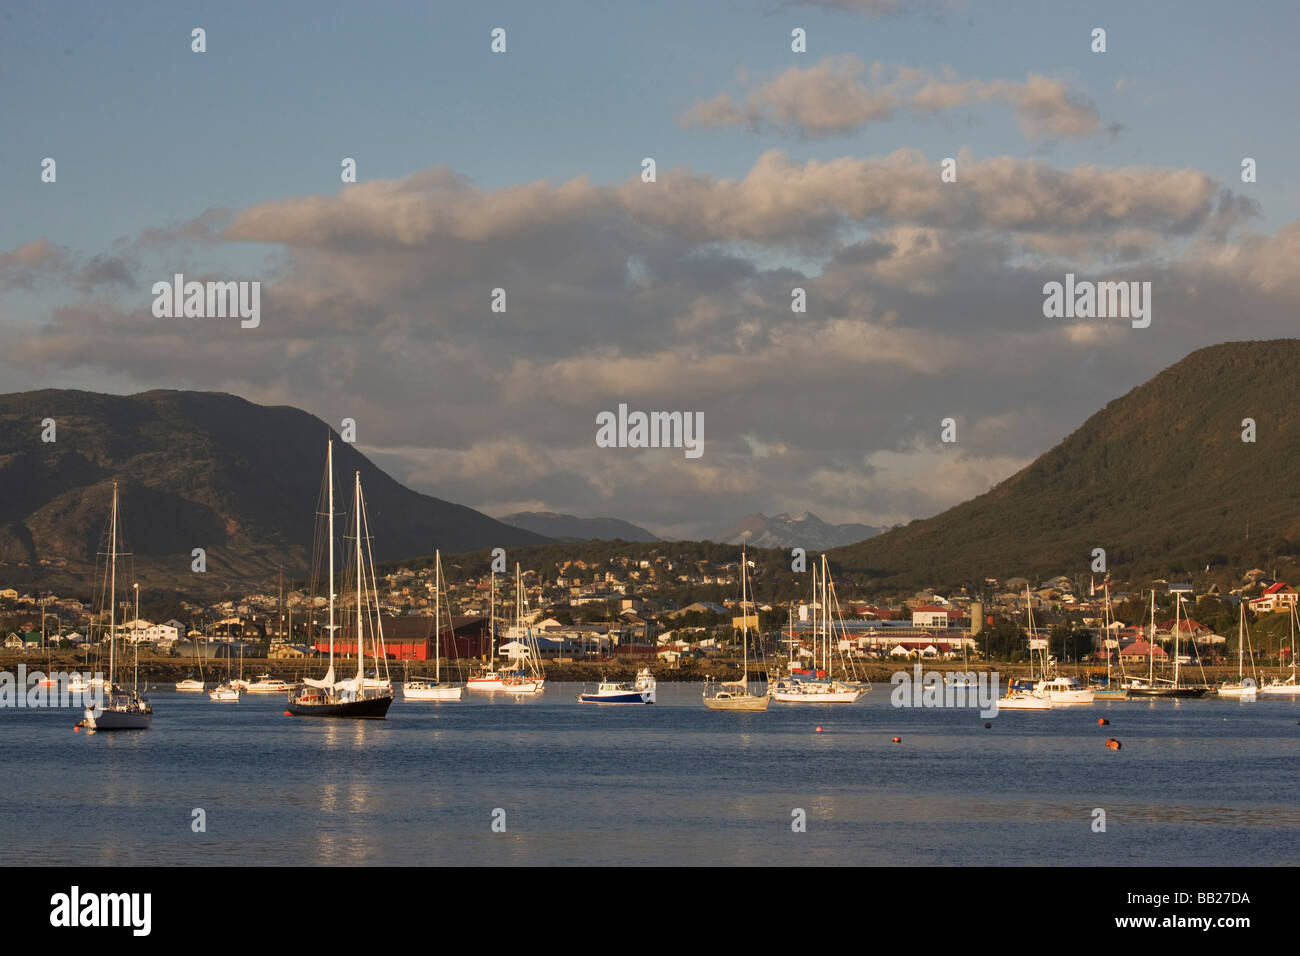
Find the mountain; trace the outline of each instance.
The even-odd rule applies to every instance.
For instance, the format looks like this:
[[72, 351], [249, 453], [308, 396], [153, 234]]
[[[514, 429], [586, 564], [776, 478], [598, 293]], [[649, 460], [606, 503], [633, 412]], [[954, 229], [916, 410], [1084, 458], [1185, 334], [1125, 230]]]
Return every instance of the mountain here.
[[[831, 557], [841, 568], [901, 585], [956, 585], [993, 577], [1089, 572], [1094, 548], [1105, 548], [1108, 568], [1119, 575], [1202, 570], [1207, 564], [1239, 567], [1300, 552], [1300, 489], [1295, 468], [1300, 459], [1300, 339], [1231, 343], [1198, 350], [1096, 413], [1061, 443], [987, 493], [927, 519], [914, 521], [874, 539], [835, 551]], [[1256, 442], [1243, 442], [1244, 418], [1256, 422]]]
[[649, 531], [625, 521], [613, 518], [583, 518], [550, 512], [520, 512], [498, 519], [506, 524], [561, 541], [569, 542], [621, 539], [627, 541], [652, 542], [660, 540]]
[[[360, 471], [376, 560], [426, 554], [436, 547], [452, 552], [489, 547], [546, 543], [544, 536], [498, 522], [472, 509], [411, 491], [377, 468], [321, 420], [292, 406], [263, 407], [229, 394], [158, 390], [125, 397], [69, 390], [46, 390], [0, 395], [0, 586], [66, 586], [90, 581], [111, 501], [111, 481], [119, 480], [122, 527], [141, 582], [199, 592], [236, 585], [271, 585], [282, 563], [288, 575], [308, 570], [323, 479], [327, 437], [334, 437], [336, 512], [346, 513], [351, 507], [353, 472]], [[191, 551], [206, 548], [207, 574], [191, 572]], [[55, 420], [55, 442], [42, 442], [42, 421]]]
[[802, 547], [810, 551], [821, 551], [860, 541], [879, 534], [885, 529], [856, 523], [830, 525], [808, 511], [795, 518], [783, 513], [770, 517], [759, 514], [750, 515], [716, 535], [711, 536], [710, 540], [728, 544], [740, 544], [745, 531], [750, 533], [747, 544], [758, 547], [783, 548]]

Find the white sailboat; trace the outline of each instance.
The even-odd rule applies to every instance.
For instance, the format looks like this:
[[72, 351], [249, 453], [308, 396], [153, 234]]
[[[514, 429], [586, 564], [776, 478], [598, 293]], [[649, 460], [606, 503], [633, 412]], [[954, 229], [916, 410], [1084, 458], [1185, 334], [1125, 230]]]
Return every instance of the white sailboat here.
[[[998, 710], [1046, 711], [1053, 709], [1053, 701], [1050, 697], [1034, 693], [1034, 689], [1018, 690], [1013, 686], [1008, 688], [1007, 695], [997, 701]], [[1032, 615], [1032, 598], [1027, 584], [1026, 586], [1026, 601], [1028, 636], [1028, 643], [1030, 654], [1030, 681], [1034, 682], [1034, 653], [1037, 649], [1042, 655], [1046, 649], [1047, 641], [1036, 637]], [[1046, 663], [1044, 658], [1044, 673], [1046, 669]]]
[[742, 591], [740, 609], [742, 624], [743, 661], [741, 678], [737, 681], [721, 682], [714, 694], [710, 697], [708, 686], [703, 693], [704, 705], [712, 710], [745, 711], [767, 711], [771, 697], [767, 694], [757, 695], [750, 693], [748, 686], [748, 631], [747, 562], [744, 549], [742, 546], [741, 577]]
[[[435, 674], [432, 682], [424, 679], [407, 680], [403, 681], [403, 695], [406, 700], [461, 700], [464, 688], [460, 685], [442, 682], [440, 674], [441, 654], [441, 611], [442, 573], [440, 557], [440, 550], [435, 550], [435, 580], [434, 584], [435, 600], [434, 630], [435, 642]], [[450, 624], [450, 608], [447, 610]]]
[[1295, 657], [1295, 633], [1297, 610], [1293, 605], [1291, 611], [1291, 672], [1288, 678], [1275, 678], [1268, 684], [1261, 687], [1258, 692], [1269, 697], [1292, 697], [1300, 695], [1300, 683], [1297, 683], [1297, 665]]
[[495, 596], [496, 589], [495, 580], [496, 573], [493, 569], [490, 573], [490, 599], [488, 625], [490, 650], [486, 663], [472, 669], [466, 682], [466, 690], [480, 692], [498, 692], [504, 689], [501, 675], [495, 667], [496, 647]]
[[[1123, 661], [1119, 654], [1119, 641], [1112, 636], [1112, 617], [1108, 581], [1104, 583], [1103, 633], [1102, 644], [1106, 657], [1107, 671], [1106, 686], [1093, 688], [1095, 700], [1122, 700], [1127, 698]], [[1119, 659], [1120, 671], [1118, 682], [1112, 672], [1112, 650]]]
[[[838, 644], [832, 616], [832, 604], [838, 605], [830, 578], [826, 556], [822, 554], [820, 579], [815, 564], [813, 570], [814, 592], [817, 593], [820, 580], [820, 592], [815, 603], [812, 674], [796, 673], [792, 666], [788, 675], [778, 680], [768, 692], [775, 701], [785, 703], [810, 703], [823, 704], [855, 702], [871, 689], [866, 685], [832, 678], [832, 647]], [[826, 676], [819, 677], [819, 672]]]
[[91, 731], [149, 729], [152, 724], [152, 707], [150, 702], [139, 694], [138, 677], [138, 646], [132, 688], [129, 693], [115, 684], [115, 638], [117, 628], [115, 618], [115, 594], [118, 530], [118, 484], [114, 482], [110, 528], [109, 575], [107, 598], [110, 614], [109, 635], [110, 664], [108, 677], [103, 686], [104, 697], [99, 707], [91, 706], [86, 707], [83, 720], [77, 725]]
[[545, 678], [540, 658], [540, 651], [530, 625], [524, 625], [524, 594], [521, 567], [516, 563], [516, 606], [515, 643], [519, 644], [520, 634], [524, 635], [525, 656], [521, 659], [516, 659], [512, 665], [502, 670], [502, 688], [504, 692], [519, 695], [541, 694], [544, 690]]
[[229, 647], [227, 647], [227, 671], [226, 680], [209, 692], [209, 699], [215, 702], [238, 702], [240, 698], [240, 690], [232, 683]]
[[1257, 682], [1254, 678], [1254, 658], [1252, 649], [1252, 678], [1244, 678], [1244, 650], [1247, 639], [1247, 631], [1245, 623], [1245, 602], [1241, 601], [1239, 605], [1239, 673], [1236, 682], [1224, 682], [1217, 689], [1218, 696], [1234, 698], [1247, 702], [1257, 701]]
[[[175, 689], [179, 692], [201, 692], [205, 690], [205, 683], [202, 672], [202, 659], [197, 638], [194, 642], [196, 661], [199, 668], [200, 676], [196, 679], [191, 676], [175, 684]], [[136, 620], [140, 619], [137, 605]]]

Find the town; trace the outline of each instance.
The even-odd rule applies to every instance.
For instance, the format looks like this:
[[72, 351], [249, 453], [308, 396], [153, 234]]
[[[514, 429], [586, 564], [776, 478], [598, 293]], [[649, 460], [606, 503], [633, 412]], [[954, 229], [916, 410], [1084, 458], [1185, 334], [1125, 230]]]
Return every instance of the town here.
[[[770, 549], [751, 550], [746, 557], [755, 600], [739, 606], [740, 549], [665, 541], [621, 549], [607, 541], [569, 550], [607, 552], [608, 556], [563, 559], [556, 548], [526, 549], [532, 566], [521, 566], [522, 595], [515, 595], [514, 574], [485, 573], [490, 559], [479, 553], [444, 558], [443, 594], [436, 594], [432, 558], [387, 565], [378, 578], [384, 657], [393, 662], [428, 662], [440, 651], [444, 659], [483, 660], [494, 649], [489, 620], [495, 621], [495, 653], [504, 661], [528, 655], [525, 629], [541, 657], [556, 662], [634, 662], [688, 670], [697, 661], [735, 657], [742, 625], [759, 634], [765, 653], [793, 659], [810, 654], [808, 647], [820, 610], [801, 574], [789, 571], [789, 552]], [[1027, 607], [1056, 660], [1104, 666], [1106, 662], [1143, 668], [1170, 661], [1177, 643], [1182, 663], [1216, 664], [1236, 659], [1238, 606], [1245, 602], [1253, 638], [1249, 653], [1256, 662], [1289, 665], [1291, 612], [1297, 604], [1297, 588], [1257, 567], [1226, 591], [1161, 579], [1130, 585], [1062, 575], [1037, 581], [1024, 577], [984, 580], [978, 587], [871, 595], [865, 585], [846, 582], [829, 592], [835, 644], [842, 656], [867, 662], [918, 659], [1015, 662], [1028, 658], [1025, 628]], [[208, 604], [144, 599], [138, 615], [131, 597], [114, 610], [120, 640], [147, 653], [184, 659], [310, 660], [329, 650], [323, 620], [326, 597], [282, 575], [279, 586]], [[101, 620], [82, 598], [0, 587], [0, 632], [6, 654], [47, 654], [57, 650], [88, 656], [107, 636], [108, 611]], [[335, 653], [356, 654], [341, 631]], [[1173, 601], [1184, 603], [1175, 643]], [[434, 605], [440, 606], [441, 634], [433, 634]], [[735, 552], [734, 559], [698, 556], [702, 552]], [[1151, 627], [1150, 593], [1156, 591], [1155, 628]], [[340, 605], [349, 607], [347, 588], [341, 590]]]

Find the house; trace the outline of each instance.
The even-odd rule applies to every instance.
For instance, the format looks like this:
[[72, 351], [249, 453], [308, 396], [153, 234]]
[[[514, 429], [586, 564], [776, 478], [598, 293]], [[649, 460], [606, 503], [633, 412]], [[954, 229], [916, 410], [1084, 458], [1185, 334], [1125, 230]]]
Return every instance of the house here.
[[1277, 582], [1269, 587], [1258, 597], [1249, 602], [1250, 609], [1255, 613], [1286, 612], [1296, 607], [1298, 595], [1296, 589], [1283, 582]]
[[1152, 658], [1159, 661], [1167, 660], [1168, 656], [1159, 646], [1153, 646], [1144, 640], [1138, 640], [1122, 648], [1120, 652], [1121, 660], [1128, 663], [1146, 662]]

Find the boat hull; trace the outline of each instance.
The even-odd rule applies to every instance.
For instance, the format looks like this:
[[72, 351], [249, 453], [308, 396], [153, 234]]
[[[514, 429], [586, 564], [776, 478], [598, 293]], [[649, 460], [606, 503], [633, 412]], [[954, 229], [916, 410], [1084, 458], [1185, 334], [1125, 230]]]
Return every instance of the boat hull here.
[[712, 710], [758, 712], [767, 710], [771, 698], [767, 696], [751, 696], [741, 696], [705, 698], [704, 702], [707, 708]]
[[1181, 699], [1200, 698], [1206, 695], [1210, 688], [1172, 687], [1146, 687], [1142, 688], [1128, 688], [1127, 695], [1132, 698], [1166, 698]]
[[1053, 703], [1049, 700], [1028, 696], [1017, 696], [1002, 699], [997, 702], [998, 710], [1037, 711], [1047, 711], [1053, 709]]
[[410, 700], [461, 700], [463, 695], [464, 687], [458, 685], [440, 684], [419, 688], [413, 688], [403, 684], [403, 698]]
[[113, 710], [105, 709], [97, 716], [88, 708], [81, 726], [92, 731], [142, 730], [151, 729], [152, 718], [150, 713], [136, 710]]
[[654, 703], [653, 694], [648, 691], [630, 691], [613, 694], [602, 694], [594, 693], [578, 695], [577, 699], [580, 703], [615, 705], [648, 705]]
[[860, 690], [812, 692], [794, 691], [772, 691], [772, 699], [781, 703], [811, 704], [854, 703], [862, 697], [864, 692]]
[[393, 701], [392, 697], [383, 696], [372, 698], [334, 703], [302, 703], [291, 701], [286, 709], [289, 714], [293, 716], [366, 719], [385, 719], [387, 712]]
[[1128, 692], [1122, 689], [1116, 690], [1093, 690], [1094, 700], [1122, 700], [1127, 698]]
[[1300, 696], [1300, 685], [1294, 684], [1279, 684], [1275, 685], [1264, 685], [1258, 688], [1258, 692], [1263, 695], [1268, 696], [1287, 697]]

